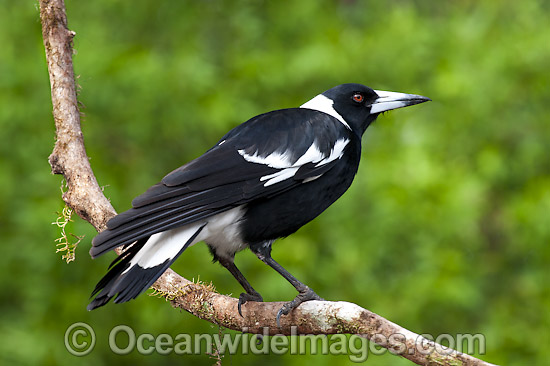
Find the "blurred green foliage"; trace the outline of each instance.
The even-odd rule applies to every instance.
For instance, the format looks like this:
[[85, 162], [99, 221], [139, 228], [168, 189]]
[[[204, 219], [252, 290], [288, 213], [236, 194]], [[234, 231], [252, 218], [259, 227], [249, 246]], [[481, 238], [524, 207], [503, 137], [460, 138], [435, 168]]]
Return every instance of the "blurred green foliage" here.
[[[67, 1], [69, 25], [76, 32], [74, 61], [79, 83], [86, 145], [97, 177], [117, 211], [129, 208], [130, 200], [173, 169], [201, 154], [229, 129], [261, 112], [298, 105], [324, 90], [344, 82], [360, 82], [377, 89], [415, 93], [432, 97], [433, 102], [383, 115], [365, 134], [362, 166], [351, 189], [317, 220], [274, 246], [274, 257], [326, 299], [352, 301], [418, 333], [483, 333], [487, 340], [487, 354], [480, 357], [493, 363], [546, 365], [550, 340], [550, 119], [550, 4], [546, 1], [327, 1], [164, 1], [160, 2], [99, 0], [88, 2]], [[61, 177], [50, 175], [47, 161], [54, 139], [49, 84], [36, 2], [0, 0], [0, 129], [0, 197], [2, 248], [1, 265], [0, 364], [55, 365], [149, 364], [155, 362], [213, 364], [207, 355], [114, 355], [107, 346], [108, 332], [119, 323], [131, 326], [138, 333], [218, 333], [218, 328], [146, 295], [125, 305], [109, 305], [91, 313], [85, 310], [90, 292], [114, 256], [91, 260], [87, 252], [95, 230], [77, 217], [66, 231], [85, 237], [76, 250], [77, 260], [67, 266], [54, 251], [59, 229], [51, 225], [63, 208], [60, 193]], [[174, 266], [184, 276], [214, 283], [221, 293], [241, 293], [239, 286], [220, 265], [211, 265], [207, 249], [201, 244], [189, 249]], [[289, 300], [295, 296], [294, 288], [246, 251], [237, 256], [237, 264], [267, 300]], [[348, 364], [348, 356], [294, 355], [275, 356], [226, 355], [224, 364]], [[87, 322], [97, 331], [97, 345], [92, 353], [80, 359], [69, 354], [62, 343], [65, 330], [74, 322]], [[391, 355], [369, 357], [368, 364], [410, 365], [407, 361]]]

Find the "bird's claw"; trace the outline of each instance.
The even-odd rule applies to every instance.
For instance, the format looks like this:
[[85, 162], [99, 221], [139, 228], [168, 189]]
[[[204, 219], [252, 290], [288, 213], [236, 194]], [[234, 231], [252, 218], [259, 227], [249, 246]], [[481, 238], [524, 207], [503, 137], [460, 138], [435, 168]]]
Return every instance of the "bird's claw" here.
[[282, 315], [288, 315], [293, 309], [297, 308], [300, 304], [304, 302], [313, 300], [324, 301], [324, 299], [317, 295], [314, 291], [307, 287], [307, 289], [297, 295], [296, 298], [291, 301], [286, 303], [281, 307], [277, 313], [276, 317], [276, 321], [277, 327], [281, 328], [280, 323], [280, 319]]
[[259, 302], [263, 302], [263, 299], [261, 295], [257, 293], [253, 294], [245, 293], [241, 293], [239, 297], [238, 306], [238, 312], [241, 317], [243, 317], [241, 308], [243, 304], [244, 304], [249, 301]]

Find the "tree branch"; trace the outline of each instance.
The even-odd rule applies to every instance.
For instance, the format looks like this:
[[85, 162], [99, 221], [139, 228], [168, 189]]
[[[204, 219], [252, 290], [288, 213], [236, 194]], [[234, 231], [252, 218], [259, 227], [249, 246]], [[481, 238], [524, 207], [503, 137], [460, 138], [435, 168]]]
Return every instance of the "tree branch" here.
[[[244, 318], [237, 314], [237, 299], [216, 293], [208, 286], [191, 282], [169, 269], [152, 286], [157, 292], [169, 300], [173, 307], [183, 309], [200, 318], [230, 329], [252, 333], [275, 335], [320, 334], [358, 334], [420, 365], [491, 365], [469, 355], [450, 350], [403, 328], [355, 304], [344, 302], [312, 301], [304, 303], [281, 320], [281, 329], [276, 326], [276, 313], [283, 303], [278, 302], [262, 303], [250, 302], [243, 306]], [[81, 217], [89, 222], [99, 231], [104, 230], [107, 220], [117, 214], [99, 186], [91, 168], [85, 149], [80, 123], [80, 119], [72, 60], [72, 40], [75, 34], [67, 28], [67, 19], [63, 0], [40, 0], [40, 14], [51, 88], [51, 93], [56, 131], [56, 143], [49, 160], [53, 174], [62, 174], [69, 188], [63, 195], [63, 201]]]
[[40, 0], [40, 14], [42, 25], [42, 32], [47, 61], [50, 80], [53, 111], [56, 129], [56, 141], [54, 149], [49, 159], [53, 174], [62, 174], [67, 182], [68, 189], [63, 195], [63, 199], [69, 207], [73, 208], [81, 218], [89, 222], [98, 230], [103, 230], [108, 219], [117, 213], [103, 194], [92, 171], [85, 149], [83, 137], [80, 125], [80, 115], [77, 98], [72, 60], [72, 40], [76, 33], [67, 29], [67, 20], [63, 0]]

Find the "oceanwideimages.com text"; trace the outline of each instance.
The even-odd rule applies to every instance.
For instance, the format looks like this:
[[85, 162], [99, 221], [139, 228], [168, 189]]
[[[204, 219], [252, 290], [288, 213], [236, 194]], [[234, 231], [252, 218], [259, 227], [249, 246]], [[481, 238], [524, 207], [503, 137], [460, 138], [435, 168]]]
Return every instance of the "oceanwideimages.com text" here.
[[[299, 355], [312, 354], [347, 356], [352, 362], [365, 362], [369, 355], [380, 355], [390, 351], [380, 345], [391, 345], [391, 353], [397, 354], [431, 353], [450, 354], [460, 352], [470, 354], [485, 354], [485, 337], [481, 334], [441, 334], [437, 336], [422, 334], [414, 344], [414, 347], [408, 346], [404, 335], [398, 333], [387, 336], [376, 334], [371, 341], [358, 335], [335, 334], [331, 335], [298, 335], [296, 327], [291, 328], [291, 336], [275, 335], [269, 336], [269, 329], [265, 328], [260, 336], [248, 333], [194, 334], [182, 333], [174, 335], [163, 333], [158, 334], [144, 333], [138, 334], [128, 325], [119, 325], [112, 328], [107, 335], [108, 347], [114, 354], [123, 355], [135, 352], [144, 355], [158, 354], [163, 355], [174, 354], [179, 355], [216, 354], [224, 355], [245, 354], [265, 355], [272, 354], [278, 355], [283, 354]], [[70, 353], [76, 356], [84, 356], [93, 352], [96, 345], [96, 334], [92, 327], [86, 323], [78, 322], [68, 327], [64, 338], [65, 346]], [[443, 346], [433, 347], [434, 342]]]

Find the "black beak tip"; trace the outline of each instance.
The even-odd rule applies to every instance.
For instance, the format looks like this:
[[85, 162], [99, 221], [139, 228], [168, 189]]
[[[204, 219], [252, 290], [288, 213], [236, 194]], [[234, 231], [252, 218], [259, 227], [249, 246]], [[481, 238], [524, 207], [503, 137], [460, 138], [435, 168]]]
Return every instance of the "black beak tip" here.
[[426, 102], [432, 101], [432, 99], [424, 96], [419, 95], [415, 95], [410, 99], [407, 101], [411, 104], [408, 105], [412, 105], [419, 104]]
[[418, 95], [416, 95], [414, 99], [418, 101], [418, 103], [429, 102], [427, 101], [432, 101], [432, 99], [424, 96]]

